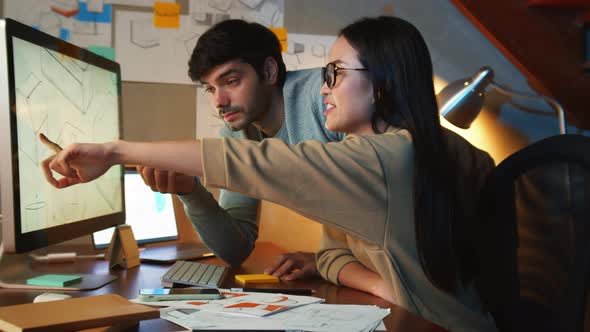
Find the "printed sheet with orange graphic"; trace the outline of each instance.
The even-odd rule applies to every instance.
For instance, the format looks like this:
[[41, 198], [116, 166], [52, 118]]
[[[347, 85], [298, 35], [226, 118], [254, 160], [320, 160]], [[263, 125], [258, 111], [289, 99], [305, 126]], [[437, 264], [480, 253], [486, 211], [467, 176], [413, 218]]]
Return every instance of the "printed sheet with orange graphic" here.
[[221, 289], [221, 291], [225, 298], [218, 300], [178, 301], [168, 301], [146, 302], [140, 301], [136, 299], [131, 301], [152, 306], [157, 306], [172, 307], [178, 309], [196, 309], [211, 312], [246, 315], [247, 316], [262, 317], [301, 306], [314, 303], [324, 302], [324, 299], [308, 296], [301, 296], [280, 294], [245, 292], [233, 292]]

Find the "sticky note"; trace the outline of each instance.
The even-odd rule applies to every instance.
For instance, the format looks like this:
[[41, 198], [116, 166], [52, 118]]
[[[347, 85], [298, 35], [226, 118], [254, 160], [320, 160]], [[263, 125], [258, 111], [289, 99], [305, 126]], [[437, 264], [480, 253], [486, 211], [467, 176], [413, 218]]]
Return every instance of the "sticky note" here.
[[176, 3], [162, 2], [154, 2], [154, 26], [160, 28], [180, 28], [180, 4]]
[[244, 274], [240, 275], [235, 275], [235, 279], [237, 283], [238, 282], [242, 284], [261, 283], [279, 283], [279, 278], [276, 277], [271, 275], [263, 274]]
[[90, 12], [86, 2], [79, 2], [79, 12], [76, 14], [75, 19], [84, 22], [108, 23], [112, 23], [112, 4], [107, 4], [103, 5], [102, 12], [98, 13]]
[[60, 28], [60, 36], [59, 38], [65, 41], [69, 41], [70, 39], [70, 30], [65, 28]]
[[281, 45], [282, 52], [286, 52], [287, 50], [287, 29], [285, 28], [269, 28], [277, 37], [278, 38]]
[[88, 50], [92, 52], [102, 56], [108, 59], [115, 61], [115, 52], [114, 48], [110, 47], [98, 46], [88, 46]]
[[33, 278], [27, 279], [26, 283], [29, 285], [46, 286], [59, 287], [63, 287], [77, 282], [81, 280], [81, 276], [69, 275], [47, 274], [43, 275]]

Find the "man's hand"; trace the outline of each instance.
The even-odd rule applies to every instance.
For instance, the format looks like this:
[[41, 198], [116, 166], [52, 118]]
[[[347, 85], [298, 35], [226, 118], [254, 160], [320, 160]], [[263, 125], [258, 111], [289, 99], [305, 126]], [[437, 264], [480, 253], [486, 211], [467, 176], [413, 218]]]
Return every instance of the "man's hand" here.
[[[63, 149], [57, 144], [51, 141], [44, 134], [39, 134], [40, 141], [47, 147], [56, 153], [45, 160], [41, 164], [46, 180], [56, 188], [64, 188], [75, 184], [89, 182], [103, 175], [108, 169], [114, 165], [107, 145], [103, 144], [72, 144]], [[59, 180], [54, 177], [52, 170], [64, 176]]]
[[293, 280], [313, 276], [319, 275], [316, 264], [314, 253], [302, 252], [295, 252], [293, 253], [288, 253], [278, 256], [275, 263], [265, 269], [264, 273], [289, 280]]
[[169, 171], [140, 166], [135, 166], [141, 176], [145, 184], [150, 187], [154, 191], [165, 193], [178, 194], [189, 193], [193, 191], [195, 187], [195, 181], [194, 177]]

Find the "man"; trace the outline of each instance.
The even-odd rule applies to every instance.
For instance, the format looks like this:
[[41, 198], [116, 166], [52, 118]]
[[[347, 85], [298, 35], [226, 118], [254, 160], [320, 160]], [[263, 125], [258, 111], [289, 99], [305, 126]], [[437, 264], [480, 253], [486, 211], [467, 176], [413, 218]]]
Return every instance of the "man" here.
[[[216, 24], [200, 37], [189, 62], [189, 75], [193, 81], [201, 83], [210, 96], [212, 103], [228, 126], [220, 131], [221, 136], [257, 140], [272, 137], [293, 144], [308, 140], [316, 140], [324, 142], [341, 140], [345, 135], [328, 131], [324, 126], [325, 121], [323, 99], [319, 92], [323, 81], [319, 70], [302, 70], [287, 73], [282, 59], [280, 43], [274, 34], [262, 25], [238, 20], [229, 20]], [[233, 266], [238, 266], [250, 255], [258, 235], [257, 214], [260, 201], [235, 193], [221, 190], [219, 202], [193, 177], [145, 168], [139, 168], [145, 182], [155, 191], [178, 193], [187, 214], [205, 244], [219, 257]], [[275, 265], [268, 268], [265, 272], [291, 279], [317, 274], [313, 254], [296, 252], [280, 256]]]

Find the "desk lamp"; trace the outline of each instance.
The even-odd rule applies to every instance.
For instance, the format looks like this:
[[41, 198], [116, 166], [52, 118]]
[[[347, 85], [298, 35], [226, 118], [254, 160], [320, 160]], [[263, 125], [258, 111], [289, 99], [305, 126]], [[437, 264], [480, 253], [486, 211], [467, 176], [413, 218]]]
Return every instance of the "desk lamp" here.
[[493, 70], [489, 67], [482, 67], [476, 74], [471, 77], [457, 80], [449, 84], [437, 94], [437, 100], [440, 112], [443, 117], [456, 126], [465, 129], [469, 128], [471, 124], [480, 112], [485, 95], [485, 89], [490, 85], [500, 92], [508, 96], [512, 96], [529, 99], [540, 99], [544, 100], [552, 106], [556, 110], [558, 117], [560, 134], [566, 134], [565, 116], [563, 107], [554, 99], [548, 96], [534, 95], [516, 92], [508, 88], [493, 81], [494, 75]]

